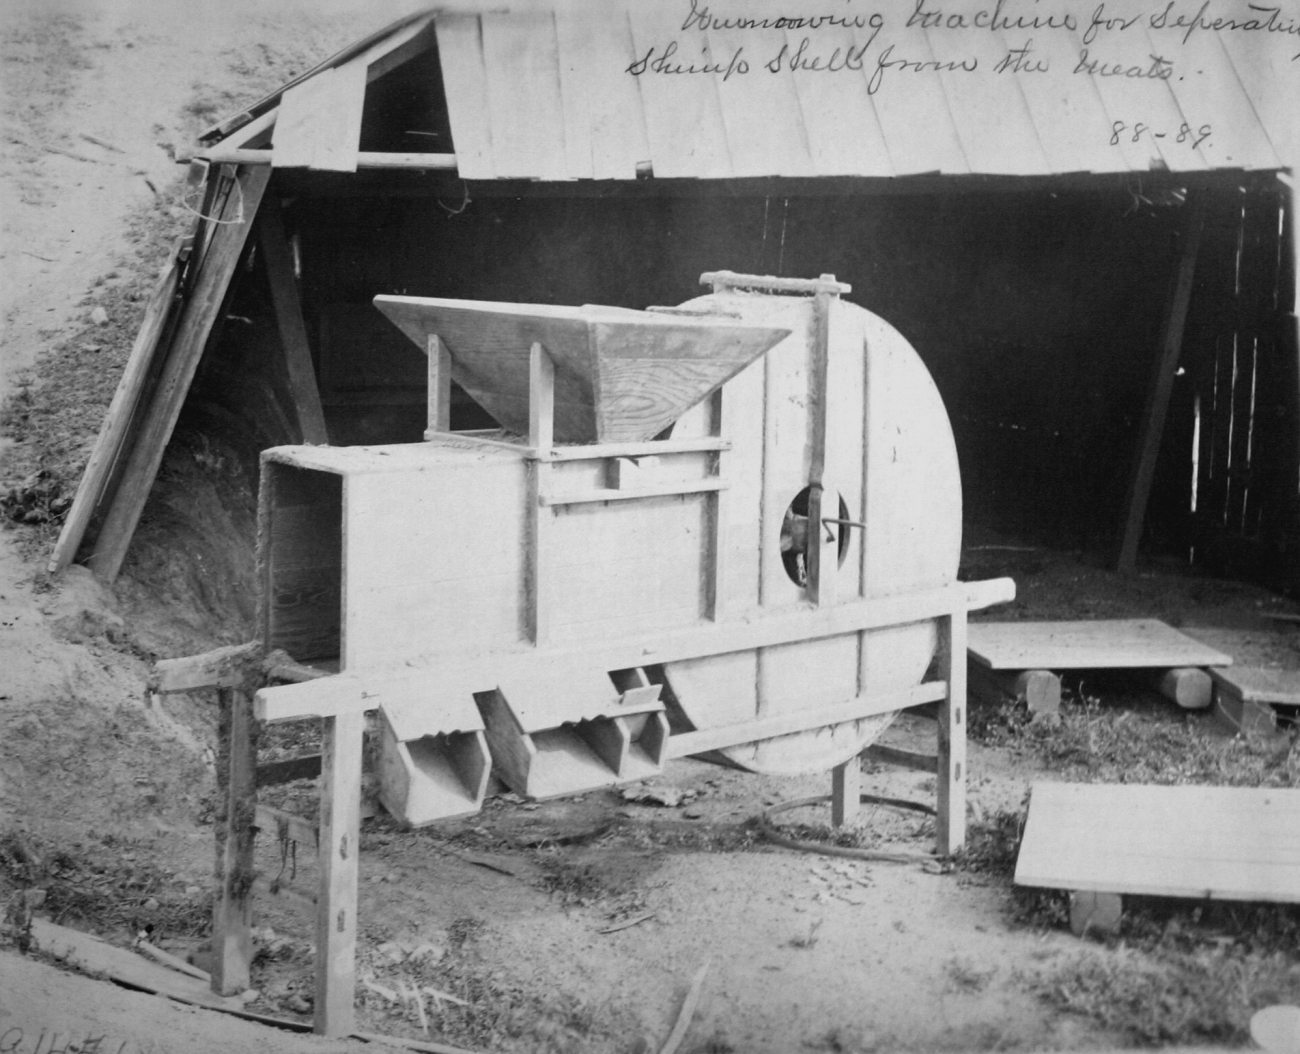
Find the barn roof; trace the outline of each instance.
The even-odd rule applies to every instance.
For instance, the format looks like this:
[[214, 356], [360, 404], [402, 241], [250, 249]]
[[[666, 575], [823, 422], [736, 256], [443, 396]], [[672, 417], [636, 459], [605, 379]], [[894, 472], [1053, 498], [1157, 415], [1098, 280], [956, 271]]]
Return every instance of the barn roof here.
[[455, 155], [401, 155], [424, 167], [455, 167], [464, 179], [629, 180], [644, 175], [709, 179], [784, 176], [1032, 175], [1288, 168], [1300, 153], [1300, 122], [1289, 102], [1300, 85], [1300, 25], [1239, 0], [1117, 0], [1100, 7], [1092, 0], [782, 0], [723, 0], [616, 0], [599, 4], [563, 0], [502, 10], [423, 11], [361, 41], [207, 135], [218, 149], [271, 143], [273, 165], [347, 171], [373, 163], [402, 167], [398, 158], [358, 157], [366, 84], [435, 47]]

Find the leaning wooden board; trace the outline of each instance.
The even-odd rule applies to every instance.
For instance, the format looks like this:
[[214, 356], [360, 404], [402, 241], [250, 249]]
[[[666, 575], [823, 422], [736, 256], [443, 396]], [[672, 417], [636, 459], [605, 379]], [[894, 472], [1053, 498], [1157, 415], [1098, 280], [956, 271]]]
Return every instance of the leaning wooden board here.
[[995, 669], [1021, 670], [1036, 669], [1057, 670], [1072, 669], [1159, 668], [1229, 666], [1233, 658], [1182, 633], [1157, 619], [1129, 619], [1119, 620], [972, 623], [969, 628], [968, 655], [981, 665]]
[[1015, 875], [1016, 884], [1063, 889], [1198, 898], [1300, 902], [1300, 789], [1050, 783], [1034, 783]]

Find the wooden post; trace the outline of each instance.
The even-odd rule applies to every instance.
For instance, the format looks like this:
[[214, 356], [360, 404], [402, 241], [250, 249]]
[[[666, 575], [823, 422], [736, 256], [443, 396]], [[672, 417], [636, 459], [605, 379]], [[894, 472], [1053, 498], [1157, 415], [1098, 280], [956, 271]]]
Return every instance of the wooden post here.
[[844, 763], [832, 769], [832, 826], [839, 827], [852, 823], [859, 813], [861, 786], [861, 755], [856, 755]]
[[[707, 617], [717, 621], [725, 616], [726, 602], [725, 597], [726, 541], [729, 519], [728, 490], [713, 491], [707, 498], [710, 519], [708, 549]], [[723, 417], [724, 407], [722, 393], [720, 388], [710, 397], [711, 433], [721, 438], [724, 426]], [[713, 454], [714, 474], [725, 480], [728, 457], [725, 451], [719, 450]]]
[[[833, 294], [819, 283], [813, 296], [813, 323], [814, 327], [810, 381], [809, 408], [811, 429], [810, 476], [808, 503], [808, 529], [806, 553], [808, 597], [816, 606], [826, 606], [834, 602], [834, 578], [837, 544], [827, 548], [822, 520], [825, 508], [835, 508], [834, 516], [838, 517], [836, 493], [823, 490], [828, 436], [828, 392], [827, 388], [830, 302]], [[834, 276], [822, 275], [821, 282], [834, 282]]]
[[50, 574], [59, 574], [72, 562], [95, 512], [110, 486], [111, 476], [155, 363], [155, 354], [173, 313], [181, 270], [181, 255], [184, 239], [178, 239], [158, 279], [136, 337], [127, 363], [82, 476], [70, 511], [65, 521], [47, 569]]
[[543, 644], [549, 636], [549, 627], [547, 591], [549, 587], [550, 528], [555, 512], [542, 504], [547, 492], [551, 466], [549, 459], [553, 445], [554, 411], [554, 363], [541, 344], [533, 342], [530, 353], [529, 423], [529, 443], [535, 454], [530, 466], [529, 509], [530, 543], [529, 564], [529, 630], [534, 644]]
[[437, 335], [430, 334], [427, 341], [427, 432], [450, 432], [450, 406], [451, 360], [445, 345]]
[[1206, 207], [1204, 194], [1197, 194], [1191, 208], [1174, 291], [1160, 339], [1160, 352], [1148, 394], [1130, 480], [1126, 505], [1127, 511], [1116, 568], [1127, 573], [1134, 569], [1174, 380], [1181, 351], [1183, 333], [1189, 306]]
[[946, 695], [938, 704], [938, 736], [936, 850], [942, 856], [952, 855], [963, 847], [965, 838], [966, 744], [967, 612], [961, 608], [939, 619], [940, 675], [948, 684]]
[[241, 688], [220, 688], [219, 695], [223, 725], [228, 725], [229, 731], [226, 765], [224, 844], [219, 846], [220, 864], [219, 895], [214, 906], [212, 987], [218, 995], [233, 995], [250, 988], [250, 971], [253, 953], [251, 923], [256, 801], [256, 736], [251, 693]]
[[345, 1036], [354, 1030], [355, 957], [357, 934], [357, 909], [362, 757], [365, 713], [353, 712], [323, 719], [320, 824], [320, 874], [317, 898], [316, 961], [314, 1032], [328, 1036]]
[[288, 385], [303, 443], [322, 445], [328, 444], [327, 431], [303, 315], [292, 255], [285, 233], [278, 199], [265, 202], [259, 213], [259, 243], [262, 250], [287, 372]]

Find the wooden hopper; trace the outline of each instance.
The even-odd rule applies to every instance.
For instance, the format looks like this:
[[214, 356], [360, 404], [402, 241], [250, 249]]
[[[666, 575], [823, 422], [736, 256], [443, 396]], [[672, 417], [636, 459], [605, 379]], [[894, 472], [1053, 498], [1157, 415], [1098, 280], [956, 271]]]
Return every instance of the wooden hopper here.
[[373, 303], [426, 353], [432, 336], [440, 338], [451, 357], [453, 379], [506, 429], [526, 435], [528, 429], [530, 347], [537, 342], [543, 347], [555, 364], [554, 439], [563, 443], [635, 442], [653, 438], [720, 386], [789, 335], [790, 330], [747, 324], [737, 319], [648, 312], [591, 305], [576, 307], [377, 295]]

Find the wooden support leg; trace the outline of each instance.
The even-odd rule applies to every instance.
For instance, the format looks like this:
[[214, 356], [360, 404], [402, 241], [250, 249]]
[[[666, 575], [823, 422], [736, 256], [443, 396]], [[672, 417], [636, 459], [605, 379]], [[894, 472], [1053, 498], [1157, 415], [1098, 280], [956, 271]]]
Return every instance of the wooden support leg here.
[[214, 910], [212, 988], [219, 995], [233, 995], [249, 988], [252, 953], [251, 920], [256, 801], [256, 739], [250, 692], [224, 687], [219, 693], [223, 722], [228, 728], [226, 759], [226, 814], [223, 846], [219, 849], [221, 857], [219, 894]]
[[551, 466], [548, 459], [553, 446], [554, 406], [554, 363], [540, 343], [533, 343], [530, 354], [529, 444], [539, 456], [532, 462], [530, 475], [529, 512], [530, 541], [529, 564], [529, 619], [531, 636], [535, 644], [545, 643], [549, 635], [549, 605], [547, 591], [550, 586], [548, 563], [551, 550], [550, 533], [553, 511], [542, 504], [547, 488]]
[[852, 823], [856, 818], [859, 810], [861, 789], [861, 756], [855, 755], [843, 764], [832, 768], [832, 826], [839, 827]]
[[427, 425], [426, 438], [430, 438], [430, 433], [450, 432], [451, 359], [445, 345], [437, 335], [429, 335], [427, 343]]
[[314, 1032], [328, 1036], [344, 1036], [354, 1031], [354, 1005], [360, 806], [364, 713], [350, 713], [323, 719], [320, 825], [320, 875], [317, 899], [316, 968]]
[[938, 726], [937, 803], [936, 830], [937, 852], [943, 856], [951, 855], [964, 847], [965, 829], [966, 752], [966, 684], [967, 626], [965, 609], [939, 619], [940, 675], [948, 684], [947, 695], [939, 702]]

